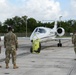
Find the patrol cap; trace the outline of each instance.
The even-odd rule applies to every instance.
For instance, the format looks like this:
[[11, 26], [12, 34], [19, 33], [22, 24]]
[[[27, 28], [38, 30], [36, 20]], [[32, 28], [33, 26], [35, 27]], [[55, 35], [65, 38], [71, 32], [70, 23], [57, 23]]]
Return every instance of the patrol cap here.
[[12, 31], [12, 27], [10, 26], [8, 26], [8, 31]]

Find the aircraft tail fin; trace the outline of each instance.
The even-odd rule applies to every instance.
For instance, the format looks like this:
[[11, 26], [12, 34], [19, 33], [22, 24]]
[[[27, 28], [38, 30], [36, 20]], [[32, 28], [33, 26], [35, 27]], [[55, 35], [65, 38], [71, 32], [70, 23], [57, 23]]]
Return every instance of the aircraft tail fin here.
[[55, 21], [53, 29], [56, 30], [57, 30], [57, 21]]

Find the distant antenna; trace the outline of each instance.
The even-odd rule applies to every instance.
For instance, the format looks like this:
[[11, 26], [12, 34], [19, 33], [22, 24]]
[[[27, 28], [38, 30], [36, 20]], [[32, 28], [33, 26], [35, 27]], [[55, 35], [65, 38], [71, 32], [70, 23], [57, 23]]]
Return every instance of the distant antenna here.
[[48, 22], [54, 21], [53, 22], [56, 20], [42, 20], [43, 23]]
[[[59, 21], [61, 21], [62, 16], [59, 16]], [[60, 22], [60, 26], [61, 28], [61, 24]]]
[[61, 21], [62, 16], [59, 16], [59, 21]]

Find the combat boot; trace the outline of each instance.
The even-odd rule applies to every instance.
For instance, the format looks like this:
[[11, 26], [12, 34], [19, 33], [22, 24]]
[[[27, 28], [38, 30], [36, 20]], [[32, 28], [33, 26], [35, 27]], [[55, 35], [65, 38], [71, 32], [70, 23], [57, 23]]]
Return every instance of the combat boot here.
[[74, 59], [75, 61], [76, 59], [76, 53]]
[[0, 64], [0, 69], [2, 67]]
[[13, 66], [13, 69], [17, 69], [18, 67], [15, 63]]
[[6, 64], [6, 69], [10, 68], [9, 67], [7, 63]]

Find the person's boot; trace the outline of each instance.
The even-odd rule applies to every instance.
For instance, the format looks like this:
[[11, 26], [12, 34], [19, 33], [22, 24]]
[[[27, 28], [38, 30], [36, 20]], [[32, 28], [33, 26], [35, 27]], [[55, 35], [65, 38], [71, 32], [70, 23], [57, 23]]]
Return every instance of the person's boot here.
[[76, 59], [76, 53], [74, 59], [75, 61]]
[[7, 63], [6, 64], [6, 69], [10, 68], [9, 67]]
[[13, 66], [13, 69], [17, 69], [18, 67], [15, 63]]
[[2, 68], [2, 66], [0, 64], [0, 68]]

